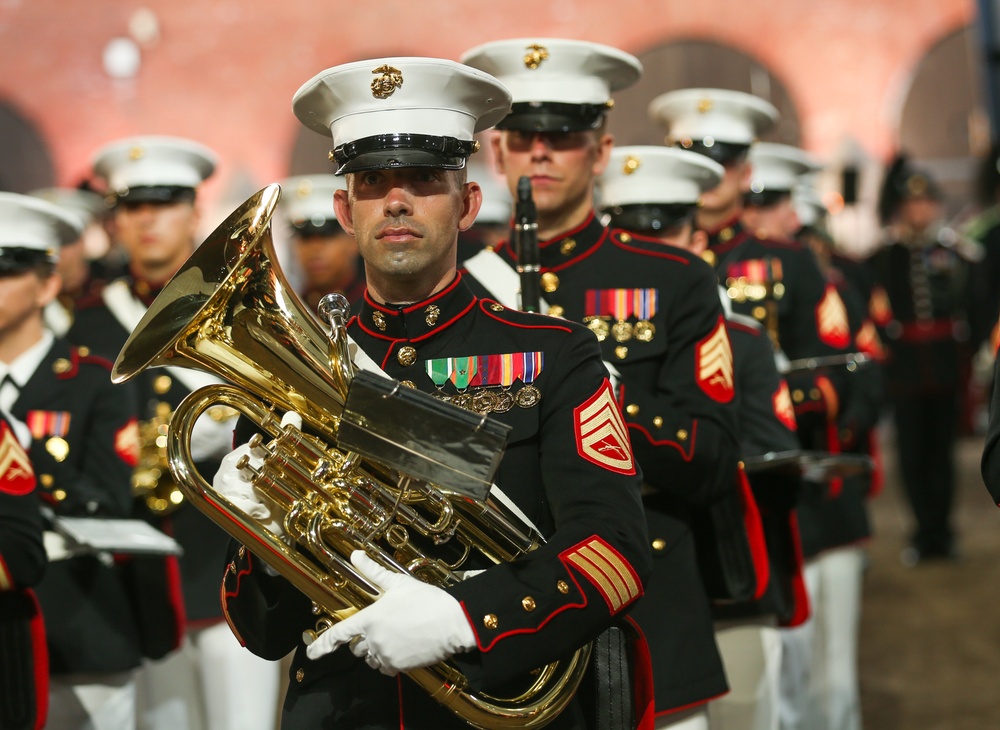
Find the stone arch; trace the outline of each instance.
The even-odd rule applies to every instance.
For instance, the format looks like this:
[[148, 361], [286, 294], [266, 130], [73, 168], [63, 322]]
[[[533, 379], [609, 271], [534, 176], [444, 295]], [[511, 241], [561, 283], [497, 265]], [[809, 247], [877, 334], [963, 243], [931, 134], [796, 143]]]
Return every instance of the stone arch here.
[[781, 122], [765, 137], [770, 141], [799, 145], [801, 140], [799, 117], [786, 87], [773, 73], [757, 60], [734, 48], [707, 39], [684, 39], [667, 41], [637, 55], [644, 67], [643, 76], [636, 85], [615, 94], [615, 108], [610, 117], [610, 128], [618, 145], [663, 144], [664, 129], [648, 117], [647, 106], [655, 96], [671, 90], [696, 87], [722, 88], [752, 93], [773, 103], [781, 113]]
[[33, 122], [25, 117], [11, 104], [0, 100], [0, 190], [9, 192], [24, 193], [40, 188], [51, 186], [55, 181], [55, 173], [52, 158], [44, 138]]

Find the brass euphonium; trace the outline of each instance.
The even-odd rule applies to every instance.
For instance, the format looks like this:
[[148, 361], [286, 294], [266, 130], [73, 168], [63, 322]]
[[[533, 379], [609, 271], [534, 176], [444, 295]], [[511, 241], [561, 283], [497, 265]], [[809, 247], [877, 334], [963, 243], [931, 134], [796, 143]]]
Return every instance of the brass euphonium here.
[[[205, 370], [230, 382], [193, 391], [175, 411], [169, 430], [169, 467], [188, 500], [292, 583], [316, 605], [318, 632], [378, 599], [378, 591], [349, 563], [350, 552], [361, 548], [385, 566], [443, 587], [460, 580], [462, 566], [473, 550], [493, 563], [509, 562], [535, 547], [542, 539], [490, 499], [479, 500], [415, 479], [376, 460], [337, 448], [338, 431], [354, 369], [346, 335], [346, 303], [327, 308], [328, 332], [299, 300], [276, 264], [269, 224], [281, 190], [274, 184], [252, 196], [218, 227], [160, 293], [121, 351], [113, 371], [114, 382], [123, 382], [148, 367], [171, 365]], [[570, 657], [531, 672], [509, 698], [475, 691], [453, 662], [407, 672], [432, 697], [474, 727], [489, 728], [543, 727], [566, 707], [584, 675], [592, 646], [586, 645]], [[256, 436], [250, 444], [265, 463], [252, 473], [254, 485], [285, 532], [284, 539], [233, 505], [196, 472], [190, 454], [190, 431], [198, 417], [216, 403], [235, 408], [273, 439], [269, 444]], [[300, 413], [306, 433], [291, 425], [281, 425], [281, 412]], [[450, 551], [450, 559], [442, 558], [437, 550]]]

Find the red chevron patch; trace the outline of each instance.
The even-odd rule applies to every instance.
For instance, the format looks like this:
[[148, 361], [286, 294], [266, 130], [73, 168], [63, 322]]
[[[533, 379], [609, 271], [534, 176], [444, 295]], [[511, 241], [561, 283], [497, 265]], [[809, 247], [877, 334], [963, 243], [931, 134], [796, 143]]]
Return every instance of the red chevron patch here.
[[734, 398], [734, 377], [732, 349], [722, 316], [720, 316], [717, 325], [709, 336], [700, 342], [697, 347], [695, 369], [696, 381], [701, 389], [712, 399], [722, 403], [729, 403]]
[[816, 319], [819, 338], [822, 342], [832, 347], [843, 349], [850, 345], [850, 330], [846, 308], [839, 294], [833, 285], [827, 285], [823, 298], [817, 306], [816, 311]]
[[794, 409], [787, 384], [783, 379], [778, 389], [772, 396], [773, 407], [776, 418], [791, 431], [797, 431], [797, 424]]
[[28, 455], [18, 441], [12, 430], [6, 422], [0, 422], [0, 492], [13, 495], [22, 495], [27, 494], [33, 490], [36, 484], [34, 472]]
[[579, 455], [589, 461], [613, 472], [630, 475], [635, 473], [635, 465], [627, 429], [616, 401], [609, 381], [605, 379], [604, 383], [594, 396], [574, 410], [577, 446]]

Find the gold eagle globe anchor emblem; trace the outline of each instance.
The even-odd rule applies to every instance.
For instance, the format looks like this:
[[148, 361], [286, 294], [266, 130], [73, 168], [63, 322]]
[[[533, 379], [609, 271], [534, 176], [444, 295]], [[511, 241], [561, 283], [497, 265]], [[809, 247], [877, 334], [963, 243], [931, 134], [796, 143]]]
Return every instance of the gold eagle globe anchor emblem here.
[[396, 89], [401, 87], [403, 83], [403, 77], [401, 71], [389, 65], [384, 65], [373, 70], [372, 74], [382, 74], [371, 81], [371, 90], [374, 97], [380, 99], [385, 99], [389, 97], [394, 93]]
[[546, 48], [538, 44], [533, 44], [527, 47], [527, 52], [523, 59], [525, 65], [528, 69], [533, 70], [537, 69], [543, 61], [549, 59], [549, 53]]

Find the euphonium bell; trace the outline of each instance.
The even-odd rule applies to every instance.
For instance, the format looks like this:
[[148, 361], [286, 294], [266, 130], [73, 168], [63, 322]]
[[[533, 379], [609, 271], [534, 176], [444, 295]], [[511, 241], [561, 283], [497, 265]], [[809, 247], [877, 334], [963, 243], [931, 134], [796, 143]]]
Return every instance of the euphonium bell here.
[[[479, 497], [400, 468], [397, 461], [345, 446], [352, 421], [345, 409], [355, 373], [346, 332], [347, 305], [342, 297], [325, 307], [326, 329], [292, 291], [276, 263], [269, 225], [281, 190], [273, 184], [254, 195], [228, 217], [200, 247], [157, 297], [123, 348], [114, 367], [113, 380], [120, 383], [148, 367], [171, 365], [205, 370], [232, 383], [205, 387], [190, 394], [175, 411], [168, 433], [169, 468], [189, 501], [303, 592], [318, 608], [317, 632], [377, 600], [377, 591], [350, 564], [350, 552], [361, 548], [387, 568], [409, 572], [421, 580], [445, 587], [459, 580], [469, 555], [475, 552], [491, 563], [509, 562], [535, 547], [542, 539], [487, 496]], [[475, 691], [454, 664], [446, 662], [407, 673], [431, 696], [473, 726], [484, 728], [543, 727], [566, 707], [584, 675], [592, 646], [586, 645], [570, 657], [531, 672], [508, 698]], [[195, 470], [189, 449], [192, 426], [207, 409], [219, 404], [235, 408], [271, 437], [269, 444], [256, 437], [250, 444], [264, 464], [252, 473], [252, 481], [285, 533], [284, 538], [241, 511], [220, 494]], [[281, 424], [280, 413], [292, 411], [302, 415], [304, 430]], [[416, 392], [410, 398], [426, 397], [438, 408], [458, 409]]]

